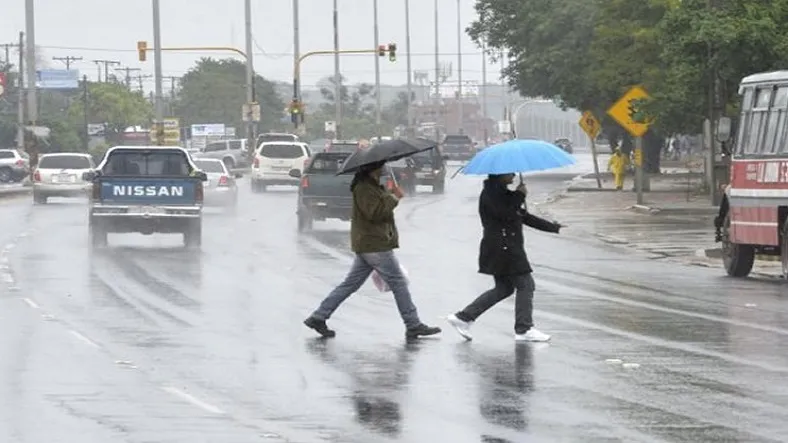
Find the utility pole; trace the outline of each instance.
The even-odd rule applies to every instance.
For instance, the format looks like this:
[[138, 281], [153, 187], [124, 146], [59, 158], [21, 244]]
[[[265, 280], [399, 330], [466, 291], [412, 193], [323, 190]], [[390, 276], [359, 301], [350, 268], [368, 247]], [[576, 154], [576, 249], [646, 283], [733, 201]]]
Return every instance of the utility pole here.
[[[381, 85], [380, 72], [380, 58], [378, 54], [374, 54], [375, 66], [375, 73], [376, 107], [376, 134], [379, 142], [381, 141], [382, 131], [381, 125], [382, 115], [381, 117], [382, 109]], [[378, 0], [373, 0], [373, 13], [374, 17], [373, 21], [374, 37], [374, 47], [379, 48], [379, 33]]]
[[5, 58], [4, 56], [5, 70], [9, 70], [12, 63], [11, 64], [10, 54], [11, 48], [16, 48], [18, 49], [20, 47], [18, 43], [8, 43], [4, 44], [0, 44], [0, 47], [4, 47]]
[[481, 91], [482, 97], [482, 109], [483, 131], [484, 142], [486, 146], [488, 138], [488, 125], [487, 121], [488, 119], [487, 86], [487, 54], [486, 41], [482, 40], [481, 50], [482, 48], [482, 87]]
[[[155, 89], [154, 93], [155, 111], [155, 120], [157, 135], [163, 129], [164, 107], [162, 92], [162, 82], [163, 78], [162, 65], [162, 47], [161, 36], [160, 13], [160, 0], [152, 0], [153, 18], [154, 61], [155, 69], [154, 68]], [[157, 136], [157, 142], [160, 142], [159, 138]]]
[[96, 81], [100, 81], [101, 73], [101, 64], [104, 68], [104, 82], [107, 83], [109, 82], [109, 66], [117, 66], [121, 65], [121, 61], [111, 60], [92, 60], [99, 68], [98, 73], [99, 77]]
[[82, 81], [83, 93], [83, 103], [84, 145], [85, 152], [89, 151], [90, 138], [89, 131], [89, 100], [88, 79], [86, 75], [83, 75]]
[[66, 70], [69, 71], [70, 69], [71, 63], [77, 61], [81, 61], [84, 59], [81, 57], [65, 56], [67, 57], [52, 57], [53, 60], [59, 61], [63, 62], [66, 66]]
[[[716, 167], [717, 159], [717, 144], [716, 140], [717, 122], [722, 115], [723, 111], [723, 102], [721, 96], [721, 86], [719, 81], [718, 68], [717, 64], [712, 64], [715, 54], [715, 50], [711, 41], [707, 43], [708, 64], [707, 68], [709, 77], [708, 86], [708, 110], [709, 128], [708, 133], [709, 139], [707, 143], [708, 149], [707, 166], [709, 169], [707, 175], [709, 183], [709, 188], [712, 205], [717, 206], [721, 203], [721, 194], [718, 183]], [[707, 0], [707, 10], [710, 15], [719, 7], [718, 0]]]
[[24, 75], [24, 56], [25, 52], [24, 43], [24, 32], [19, 32], [19, 38], [18, 49], [19, 49], [18, 72], [17, 104], [18, 108], [17, 135], [17, 147], [20, 151], [24, 150], [25, 144], [25, 118], [24, 95], [25, 88]]
[[125, 72], [125, 84], [128, 89], [131, 89], [131, 72], [136, 72], [142, 70], [139, 68], [131, 68], [128, 67], [124, 68], [116, 68], [116, 70]]
[[180, 79], [180, 77], [172, 76], [163, 76], [163, 80], [170, 80], [170, 89], [169, 110], [169, 114], [173, 117], [175, 114], [175, 110], [174, 106], [176, 91], [176, 84]]
[[27, 68], [27, 119], [30, 124], [34, 126], [37, 122], [38, 116], [37, 90], [36, 83], [37, 78], [36, 65], [35, 28], [34, 0], [25, 0], [26, 14], [26, 43], [25, 48]]
[[333, 0], [333, 22], [334, 57], [334, 79], [335, 86], [334, 90], [335, 110], [335, 126], [336, 128], [335, 135], [336, 140], [342, 137], [340, 135], [341, 131], [342, 105], [342, 78], [340, 72], [339, 41], [339, 21], [338, 4], [337, 0]]
[[440, 79], [441, 75], [439, 47], [439, 13], [438, 0], [434, 0], [434, 58], [435, 80], [435, 99], [436, 107], [435, 111], [437, 112], [437, 104], [440, 99]]
[[413, 119], [412, 101], [413, 95], [413, 89], [412, 85], [413, 79], [411, 53], [410, 13], [410, 0], [405, 0], [405, 12], [406, 46], [407, 93], [407, 131], [408, 135], [412, 134], [414, 124]]
[[138, 85], [138, 89], [140, 93], [144, 93], [144, 80], [147, 79], [152, 78], [152, 75], [148, 74], [144, 75], [140, 72], [137, 76]]
[[[294, 65], [297, 64], [300, 57], [300, 19], [299, 4], [299, 0], [293, 0], [293, 17], [294, 47]], [[296, 97], [301, 97], [301, 86], [299, 82], [296, 89]]]
[[458, 127], [460, 134], [464, 134], [464, 111], [463, 80], [462, 73], [463, 69], [462, 64], [462, 32], [460, 8], [461, 8], [460, 0], [457, 0], [456, 4], [457, 6], [457, 37], [458, 59], [458, 105]]
[[[252, 107], [255, 100], [253, 49], [252, 17], [252, 11], [251, 0], [245, 0], [245, 20], [246, 66], [246, 101], [251, 113], [254, 113]], [[256, 148], [256, 136], [255, 131], [257, 124], [250, 115], [247, 124], [247, 148], [250, 152]]]

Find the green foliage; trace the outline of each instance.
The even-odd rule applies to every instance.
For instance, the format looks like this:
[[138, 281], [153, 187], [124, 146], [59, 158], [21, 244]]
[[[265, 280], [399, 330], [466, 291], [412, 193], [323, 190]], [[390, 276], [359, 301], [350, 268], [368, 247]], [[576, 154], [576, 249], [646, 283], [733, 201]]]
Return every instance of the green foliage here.
[[[116, 83], [88, 83], [88, 118], [90, 122], [106, 124], [106, 137], [114, 143], [127, 127], [137, 125], [148, 126], [153, 116], [152, 106], [141, 93], [127, 89], [124, 85]], [[80, 132], [85, 130], [82, 127], [84, 123], [84, 107], [83, 96], [71, 101], [68, 114], [71, 127], [78, 128]]]
[[[237, 128], [242, 134], [242, 107], [246, 101], [246, 64], [232, 59], [217, 60], [210, 58], [204, 58], [197, 62], [197, 65], [182, 77], [174, 106], [176, 116], [180, 117], [182, 126], [205, 123], [223, 123]], [[276, 91], [274, 84], [260, 76], [255, 76], [255, 97], [261, 108], [261, 121], [258, 130], [265, 131], [279, 127], [285, 104]]]
[[642, 85], [653, 98], [639, 110], [655, 121], [652, 129], [658, 132], [699, 132], [709, 108], [709, 87], [714, 71], [721, 83], [721, 108], [730, 111], [736, 108], [738, 83], [745, 75], [785, 67], [788, 54], [788, 0], [765, 2], [753, 0], [727, 0], [715, 9], [709, 9], [707, 0], [519, 0], [476, 0], [479, 17], [467, 30], [476, 43], [486, 42], [492, 56], [504, 50], [508, 54], [509, 64], [505, 74], [512, 86], [527, 96], [557, 98], [563, 105], [593, 111], [616, 140], [624, 133], [604, 112], [631, 86]]

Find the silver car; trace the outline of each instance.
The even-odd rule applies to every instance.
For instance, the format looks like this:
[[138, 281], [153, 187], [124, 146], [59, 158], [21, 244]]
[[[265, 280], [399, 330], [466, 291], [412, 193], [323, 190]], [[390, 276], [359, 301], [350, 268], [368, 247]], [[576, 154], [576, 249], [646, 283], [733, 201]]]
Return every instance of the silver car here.
[[33, 199], [35, 204], [46, 204], [49, 197], [86, 197], [92, 187], [92, 183], [83, 180], [83, 173], [93, 170], [95, 166], [91, 155], [82, 153], [50, 153], [41, 155], [33, 176]]
[[233, 173], [229, 171], [226, 165], [222, 160], [216, 159], [196, 158], [194, 161], [197, 167], [207, 174], [208, 181], [204, 182], [204, 205], [207, 207], [226, 207], [234, 211], [237, 206], [238, 196], [237, 178], [243, 176], [239, 173]]
[[15, 149], [0, 149], [0, 183], [15, 182], [19, 182], [29, 175], [30, 169], [30, 156], [25, 152], [19, 151]]

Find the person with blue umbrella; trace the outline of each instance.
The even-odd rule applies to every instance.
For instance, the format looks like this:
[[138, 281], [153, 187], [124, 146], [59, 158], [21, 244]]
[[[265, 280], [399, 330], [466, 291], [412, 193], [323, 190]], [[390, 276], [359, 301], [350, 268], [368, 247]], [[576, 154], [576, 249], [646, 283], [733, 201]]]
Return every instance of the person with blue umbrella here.
[[525, 204], [527, 189], [520, 174], [520, 182], [515, 191], [508, 189], [518, 173], [562, 167], [575, 163], [574, 159], [559, 148], [545, 142], [530, 140], [513, 140], [487, 148], [475, 156], [463, 169], [464, 174], [487, 175], [479, 199], [478, 209], [483, 229], [478, 261], [480, 273], [493, 276], [495, 286], [482, 294], [464, 308], [448, 317], [449, 322], [465, 340], [472, 340], [470, 328], [481, 315], [499, 302], [515, 294], [515, 341], [548, 342], [551, 337], [535, 328], [533, 320], [533, 298], [535, 287], [532, 268], [525, 250], [522, 224], [546, 232], [559, 233], [562, 225], [541, 218], [528, 212]]

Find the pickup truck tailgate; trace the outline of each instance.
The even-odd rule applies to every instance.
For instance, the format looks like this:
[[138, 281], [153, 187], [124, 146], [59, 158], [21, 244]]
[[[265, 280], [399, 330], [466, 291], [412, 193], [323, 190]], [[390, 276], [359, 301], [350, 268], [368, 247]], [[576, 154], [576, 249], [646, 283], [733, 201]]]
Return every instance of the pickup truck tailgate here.
[[129, 178], [103, 177], [98, 179], [100, 184], [100, 203], [111, 205], [139, 205], [162, 206], [193, 206], [197, 204], [197, 190], [202, 184], [198, 179], [186, 180], [181, 179], [149, 178]]

